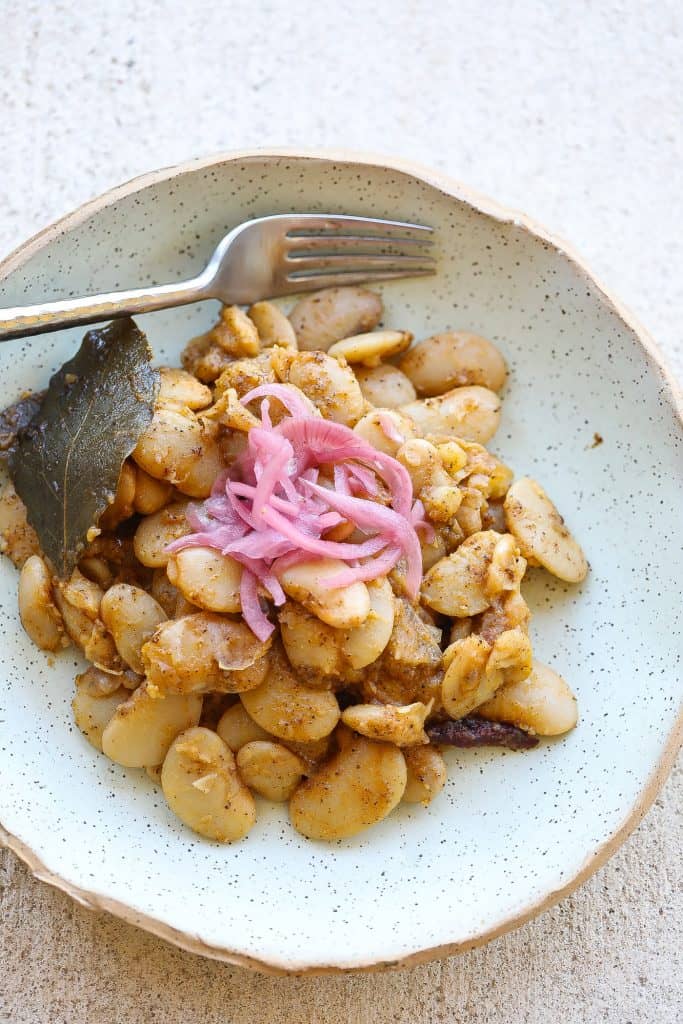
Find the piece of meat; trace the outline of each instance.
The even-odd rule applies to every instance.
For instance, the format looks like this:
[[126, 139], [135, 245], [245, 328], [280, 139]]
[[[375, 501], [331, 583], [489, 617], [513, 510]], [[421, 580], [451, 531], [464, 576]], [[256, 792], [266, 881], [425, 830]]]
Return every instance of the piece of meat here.
[[17, 402], [9, 406], [0, 412], [0, 457], [5, 458], [14, 445], [20, 431], [26, 427], [40, 407], [44, 392], [37, 392], [24, 394]]
[[396, 602], [393, 630], [382, 658], [385, 669], [398, 678], [412, 678], [416, 671], [420, 672], [427, 668], [437, 668], [441, 663], [441, 630], [426, 619], [421, 609], [417, 609], [406, 599], [399, 598]]
[[422, 611], [403, 598], [397, 598], [392, 635], [380, 659], [369, 668], [367, 677], [363, 681], [363, 693], [365, 700], [404, 704], [420, 701], [426, 703], [433, 699], [439, 704], [440, 686], [443, 675], [442, 652], [440, 646], [441, 632]]
[[482, 613], [473, 617], [470, 631], [477, 634], [492, 645], [501, 633], [518, 627], [527, 632], [530, 618], [530, 612], [528, 606], [518, 589], [505, 592], [494, 599], [489, 607]]
[[482, 511], [482, 529], [487, 530], [494, 530], [500, 533], [507, 533], [507, 526], [505, 518], [503, 503], [501, 500], [490, 500]]
[[457, 721], [448, 720], [431, 724], [426, 727], [427, 734], [432, 742], [462, 748], [469, 748], [483, 746], [499, 746], [514, 750], [531, 749], [539, 743], [538, 738], [511, 724], [489, 721], [475, 717], [466, 717]]

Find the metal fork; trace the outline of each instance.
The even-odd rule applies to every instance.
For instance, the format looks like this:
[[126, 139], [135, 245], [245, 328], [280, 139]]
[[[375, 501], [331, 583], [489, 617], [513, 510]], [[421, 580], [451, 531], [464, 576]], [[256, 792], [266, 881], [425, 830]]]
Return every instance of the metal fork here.
[[227, 234], [218, 245], [203, 273], [188, 281], [0, 310], [0, 341], [184, 305], [213, 298], [226, 303], [248, 304], [262, 299], [342, 285], [349, 285], [430, 274], [435, 273], [435, 260], [427, 255], [425, 247], [431, 245], [431, 228], [418, 224], [332, 214], [296, 214], [268, 216], [242, 223]]

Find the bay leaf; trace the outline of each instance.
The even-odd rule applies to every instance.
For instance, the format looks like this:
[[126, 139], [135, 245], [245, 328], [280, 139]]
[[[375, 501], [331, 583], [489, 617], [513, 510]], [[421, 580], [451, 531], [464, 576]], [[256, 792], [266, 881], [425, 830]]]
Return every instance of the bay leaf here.
[[114, 497], [123, 463], [152, 419], [159, 382], [158, 372], [151, 367], [152, 354], [145, 335], [128, 317], [87, 332], [78, 353], [54, 374], [37, 412], [19, 433], [9, 459], [9, 470], [16, 490], [26, 506], [28, 520], [38, 535], [43, 551], [60, 577], [67, 577], [72, 571], [89, 532]]

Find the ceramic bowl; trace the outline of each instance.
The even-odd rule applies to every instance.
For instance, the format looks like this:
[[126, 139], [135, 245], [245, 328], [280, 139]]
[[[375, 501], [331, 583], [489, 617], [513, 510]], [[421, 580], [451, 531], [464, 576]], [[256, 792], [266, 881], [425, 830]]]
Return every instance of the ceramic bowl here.
[[[194, 952], [267, 971], [304, 972], [404, 965], [466, 949], [516, 926], [563, 896], [605, 861], [637, 823], [665, 778], [680, 738], [681, 543], [681, 402], [652, 342], [564, 245], [522, 216], [502, 209], [442, 176], [407, 164], [349, 155], [282, 152], [229, 154], [146, 175], [87, 204], [21, 247], [0, 266], [0, 305], [178, 279], [198, 272], [220, 237], [243, 218], [284, 211], [335, 211], [420, 221], [437, 228], [439, 275], [385, 286], [386, 322], [424, 336], [444, 327], [469, 328], [496, 341], [511, 366], [501, 429], [492, 446], [521, 474], [532, 474], [546, 486], [587, 552], [592, 570], [582, 587], [567, 586], [536, 569], [524, 591], [533, 613], [533, 644], [539, 657], [562, 672], [578, 695], [581, 722], [573, 733], [523, 754], [486, 750], [450, 753], [448, 787], [429, 808], [402, 806], [381, 825], [356, 838], [331, 846], [308, 842], [290, 828], [285, 808], [261, 804], [257, 824], [245, 841], [230, 847], [204, 841], [184, 828], [144, 772], [121, 769], [93, 750], [72, 723], [70, 700], [79, 661], [71, 650], [52, 660], [31, 646], [20, 626], [16, 609], [17, 573], [6, 559], [1, 564], [0, 815], [6, 841], [38, 876], [91, 907], [106, 909]], [[10, 403], [24, 388], [44, 386], [50, 372], [72, 353], [82, 330], [0, 345], [0, 403]], [[217, 308], [211, 303], [140, 318], [159, 359], [175, 362], [184, 342], [210, 324]]]

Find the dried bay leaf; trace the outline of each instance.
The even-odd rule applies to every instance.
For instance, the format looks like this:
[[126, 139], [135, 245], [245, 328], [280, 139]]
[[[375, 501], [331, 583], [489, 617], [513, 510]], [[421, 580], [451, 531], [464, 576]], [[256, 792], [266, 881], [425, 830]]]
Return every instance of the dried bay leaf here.
[[77, 354], [53, 375], [37, 413], [19, 433], [8, 463], [15, 488], [27, 508], [28, 521], [37, 532], [43, 550], [59, 577], [69, 576], [90, 531], [115, 495], [123, 463], [150, 422], [159, 385], [159, 373], [151, 367], [151, 352], [146, 337], [129, 317], [88, 332]]

